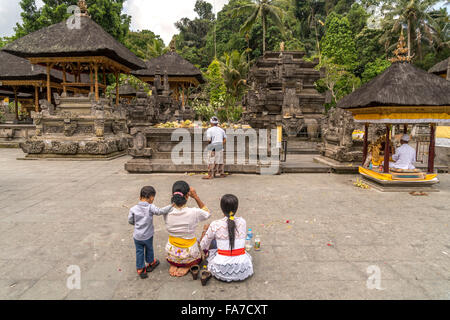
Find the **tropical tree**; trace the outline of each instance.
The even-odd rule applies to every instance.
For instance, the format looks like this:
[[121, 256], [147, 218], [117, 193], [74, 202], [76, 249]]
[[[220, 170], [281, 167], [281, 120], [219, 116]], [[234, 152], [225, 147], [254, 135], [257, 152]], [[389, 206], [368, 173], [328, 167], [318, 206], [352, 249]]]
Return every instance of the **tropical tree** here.
[[325, 25], [327, 34], [322, 38], [321, 47], [323, 56], [334, 59], [334, 63], [344, 66], [348, 69], [351, 70], [355, 68], [357, 61], [357, 54], [354, 34], [353, 33], [349, 22], [347, 18], [333, 12], [327, 17]]
[[403, 29], [406, 25], [407, 33], [408, 55], [411, 56], [413, 49], [413, 41], [416, 42], [419, 59], [422, 60], [422, 42], [424, 35], [432, 38], [434, 19], [436, 18], [432, 16], [433, 8], [440, 0], [396, 0], [394, 1], [386, 2], [384, 5], [384, 9], [386, 13], [382, 23], [385, 33], [382, 39], [385, 45], [387, 51], [391, 51], [393, 45], [395, 44], [401, 29]]
[[241, 53], [235, 50], [229, 54], [225, 52], [221, 65], [224, 82], [227, 90], [227, 94], [231, 97], [236, 101], [242, 98], [246, 88], [246, 79], [249, 65], [247, 60], [247, 56], [245, 52]]
[[205, 73], [205, 77], [207, 80], [207, 85], [206, 89], [208, 93], [210, 104], [214, 106], [223, 103], [226, 92], [226, 88], [221, 69], [221, 65], [218, 59], [214, 59], [209, 66], [207, 72]]
[[316, 82], [318, 89], [322, 92], [329, 91], [332, 97], [331, 103], [325, 106], [328, 108], [335, 106], [340, 99], [357, 89], [361, 84], [361, 79], [357, 77], [352, 73], [348, 71], [346, 66], [340, 65], [335, 63], [334, 59], [323, 57], [322, 62], [315, 68], [318, 70], [325, 69], [325, 76]]
[[140, 31], [134, 31], [128, 33], [125, 39], [125, 45], [133, 52], [139, 57], [146, 60], [159, 56], [165, 53], [168, 49], [165, 48], [163, 40], [161, 39], [159, 35], [155, 35], [152, 31], [148, 30], [144, 30]]
[[267, 23], [269, 18], [280, 30], [280, 31], [284, 32], [284, 26], [282, 21], [282, 17], [285, 12], [277, 6], [276, 0], [254, 0], [254, 2], [242, 5], [234, 10], [233, 15], [235, 17], [241, 14], [247, 14], [248, 18], [247, 19], [240, 29], [241, 34], [245, 34], [249, 32], [256, 23], [259, 18], [261, 21], [263, 32], [263, 54], [266, 50], [266, 43]]
[[214, 22], [214, 15], [212, 10], [213, 8], [211, 4], [203, 0], [197, 0], [194, 9], [198, 16], [192, 20], [186, 17], [175, 23], [176, 28], [180, 31], [176, 38], [176, 48], [178, 53], [184, 58], [188, 60], [192, 63], [202, 68], [206, 69], [214, 56], [214, 52], [208, 52], [206, 45], [207, 35], [213, 30]]

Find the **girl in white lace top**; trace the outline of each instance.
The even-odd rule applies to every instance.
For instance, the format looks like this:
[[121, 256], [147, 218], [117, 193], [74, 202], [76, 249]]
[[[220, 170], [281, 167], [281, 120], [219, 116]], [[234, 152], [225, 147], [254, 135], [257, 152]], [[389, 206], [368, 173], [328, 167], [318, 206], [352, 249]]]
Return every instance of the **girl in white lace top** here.
[[[221, 200], [221, 208], [225, 216], [224, 218], [212, 222], [207, 229], [202, 238], [200, 246], [202, 250], [209, 252], [208, 261], [208, 269], [214, 277], [220, 280], [229, 282], [234, 281], [242, 281], [253, 275], [252, 257], [245, 251], [246, 229], [247, 231], [245, 219], [235, 216], [238, 208], [238, 198], [233, 195], [224, 195]], [[210, 248], [214, 239], [218, 248]]]

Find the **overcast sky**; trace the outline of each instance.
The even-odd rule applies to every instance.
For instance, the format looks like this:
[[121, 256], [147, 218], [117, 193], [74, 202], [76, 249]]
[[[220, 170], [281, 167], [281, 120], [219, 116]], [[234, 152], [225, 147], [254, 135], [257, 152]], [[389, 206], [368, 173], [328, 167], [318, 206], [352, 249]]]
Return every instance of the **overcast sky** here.
[[[177, 33], [174, 23], [184, 17], [194, 18], [197, 14], [193, 11], [196, 0], [127, 0], [124, 5], [124, 11], [128, 14], [132, 16], [131, 30], [138, 30], [149, 29], [162, 37], [167, 46], [173, 35]], [[5, 36], [10, 36], [14, 34], [14, 27], [16, 23], [21, 20], [20, 15], [20, 8], [19, 4], [20, 0], [0, 0], [0, 37]], [[214, 5], [215, 1], [217, 11], [221, 10], [223, 6], [229, 0], [206, 0]], [[37, 0], [39, 6], [43, 1]]]

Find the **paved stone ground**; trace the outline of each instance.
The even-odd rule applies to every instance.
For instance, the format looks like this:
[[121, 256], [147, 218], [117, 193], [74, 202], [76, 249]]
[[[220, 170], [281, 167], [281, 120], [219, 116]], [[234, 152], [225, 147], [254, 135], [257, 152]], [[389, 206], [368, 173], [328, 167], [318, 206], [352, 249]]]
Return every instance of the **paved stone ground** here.
[[[441, 175], [441, 192], [422, 197], [414, 197], [408, 194], [386, 194], [356, 188], [351, 184], [357, 176], [324, 174], [309, 174], [273, 176], [254, 176], [236, 175], [223, 180], [203, 182], [199, 176], [173, 175], [129, 175], [122, 169], [127, 157], [105, 162], [18, 161], [19, 150], [0, 150], [0, 299], [450, 299], [450, 175]], [[233, 193], [239, 196], [241, 203], [239, 212], [262, 238], [262, 252], [253, 252], [255, 275], [246, 282], [227, 284], [212, 279], [206, 288], [190, 277], [175, 279], [168, 275], [168, 265], [164, 260], [164, 247], [167, 237], [162, 218], [155, 218], [155, 251], [162, 264], [146, 281], [136, 276], [132, 227], [127, 224], [128, 208], [136, 203], [140, 188], [144, 185], [154, 185], [158, 191], [156, 205], [165, 205], [169, 201], [172, 182], [183, 178], [196, 187], [200, 196], [212, 210], [214, 218], [220, 218], [219, 199], [225, 193]], [[81, 290], [69, 290], [66, 285], [68, 265], [78, 265], [81, 269]], [[367, 268], [374, 265], [381, 269], [381, 290], [369, 290], [366, 285], [368, 277]]]

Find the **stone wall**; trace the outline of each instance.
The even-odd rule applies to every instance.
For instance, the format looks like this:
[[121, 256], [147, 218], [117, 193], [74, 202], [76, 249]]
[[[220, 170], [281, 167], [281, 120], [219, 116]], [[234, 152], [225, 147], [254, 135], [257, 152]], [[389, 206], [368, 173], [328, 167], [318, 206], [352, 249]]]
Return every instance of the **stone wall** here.
[[0, 124], [0, 148], [19, 148], [19, 144], [24, 142], [28, 139], [35, 135], [35, 131], [36, 127], [33, 125], [9, 124]]
[[[174, 172], [206, 172], [208, 169], [206, 148], [208, 144], [203, 138], [206, 129], [183, 129], [155, 128], [142, 125], [131, 128], [132, 143], [128, 153], [134, 158], [125, 165], [125, 169], [131, 173]], [[227, 142], [224, 155], [225, 167], [226, 172], [260, 174], [272, 166], [277, 167], [272, 174], [280, 174], [279, 159], [275, 154], [279, 151], [278, 147], [271, 162], [265, 162], [262, 155], [271, 156], [271, 148], [257, 141], [259, 137], [254, 129], [235, 131], [233, 134], [227, 129]], [[180, 142], [186, 142], [181, 146]]]

